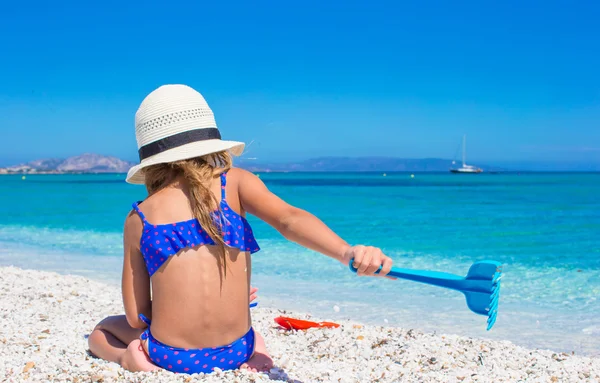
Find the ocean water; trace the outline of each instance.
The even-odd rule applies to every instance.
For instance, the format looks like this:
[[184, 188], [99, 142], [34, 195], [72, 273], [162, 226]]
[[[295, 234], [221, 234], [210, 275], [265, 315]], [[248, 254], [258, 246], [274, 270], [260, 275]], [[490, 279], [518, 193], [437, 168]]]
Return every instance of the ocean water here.
[[[314, 213], [350, 243], [374, 245], [382, 248], [400, 267], [436, 270], [465, 275], [472, 262], [485, 259], [497, 260], [505, 264], [498, 320], [492, 331], [485, 332], [486, 317], [469, 312], [461, 293], [407, 281], [357, 277], [339, 263], [288, 241], [268, 225], [249, 217], [262, 250], [253, 256], [253, 285], [259, 287], [259, 305], [310, 312], [328, 319], [352, 319], [360, 322], [511, 341], [524, 346], [600, 356], [600, 174], [483, 174], [479, 175], [423, 174], [388, 173], [385, 177], [381, 174], [328, 174], [262, 173], [261, 177], [270, 189], [289, 202]], [[78, 274], [115, 283], [119, 281], [122, 249], [121, 236], [122, 225], [132, 203], [145, 197], [145, 187], [125, 184], [123, 174], [102, 175], [28, 175], [24, 181], [20, 176], [0, 176], [0, 264]]]

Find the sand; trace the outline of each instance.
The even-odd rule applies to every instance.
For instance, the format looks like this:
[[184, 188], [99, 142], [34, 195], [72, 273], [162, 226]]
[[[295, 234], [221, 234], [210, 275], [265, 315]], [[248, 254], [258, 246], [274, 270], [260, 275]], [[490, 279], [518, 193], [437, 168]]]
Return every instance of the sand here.
[[252, 310], [255, 328], [263, 334], [276, 366], [268, 373], [255, 374], [244, 371], [217, 372], [207, 375], [174, 374], [163, 370], [152, 373], [133, 373], [123, 370], [119, 365], [99, 360], [88, 353], [87, 336], [99, 320], [106, 316], [123, 314], [119, 286], [109, 285], [81, 277], [7, 267], [0, 269], [0, 381], [13, 382], [290, 382], [578, 382], [600, 382], [600, 359], [541, 350], [529, 350], [507, 342], [481, 340], [449, 335], [424, 333], [416, 330], [362, 325], [343, 321], [338, 329], [312, 329], [305, 332], [289, 332], [279, 329], [273, 320], [278, 314], [323, 321], [329, 318], [310, 318], [308, 314], [294, 313], [259, 307]]

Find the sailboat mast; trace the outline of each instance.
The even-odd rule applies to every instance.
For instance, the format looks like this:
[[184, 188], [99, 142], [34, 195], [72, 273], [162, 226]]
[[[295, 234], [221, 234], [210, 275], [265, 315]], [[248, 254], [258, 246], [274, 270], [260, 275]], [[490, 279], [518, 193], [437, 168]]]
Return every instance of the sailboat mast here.
[[462, 159], [462, 163], [463, 167], [465, 167], [466, 161], [466, 135], [463, 135], [463, 148]]

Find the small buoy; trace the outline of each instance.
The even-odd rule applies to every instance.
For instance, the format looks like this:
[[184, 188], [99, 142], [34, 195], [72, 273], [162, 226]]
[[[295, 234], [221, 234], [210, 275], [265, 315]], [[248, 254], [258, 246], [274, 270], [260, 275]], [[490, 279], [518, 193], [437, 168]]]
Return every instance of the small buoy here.
[[411, 178], [414, 178], [415, 177], [414, 174], [411, 174]]
[[27, 177], [23, 175], [21, 178], [23, 180], [27, 179], [25, 178]]
[[383, 173], [383, 176], [386, 177], [388, 175], [385, 173]]

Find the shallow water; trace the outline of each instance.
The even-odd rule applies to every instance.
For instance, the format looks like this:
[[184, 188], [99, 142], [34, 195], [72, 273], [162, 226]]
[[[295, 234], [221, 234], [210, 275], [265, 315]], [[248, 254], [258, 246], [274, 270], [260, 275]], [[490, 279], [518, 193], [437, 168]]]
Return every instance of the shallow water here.
[[[360, 321], [497, 339], [506, 339], [525, 346], [598, 355], [600, 351], [600, 309], [597, 302], [600, 292], [600, 174], [499, 174], [465, 175], [443, 174], [386, 174], [272, 174], [260, 174], [268, 187], [289, 202], [314, 213], [352, 244], [364, 243], [381, 247], [400, 267], [439, 270], [464, 275], [472, 262], [484, 259], [497, 260], [505, 264], [498, 321], [492, 331], [485, 332], [485, 318], [469, 311], [460, 293], [410, 282], [357, 277], [335, 261], [289, 242], [267, 225], [249, 216], [262, 250], [253, 257], [253, 283], [260, 288], [260, 304], [309, 312], [330, 318], [351, 318]], [[73, 273], [116, 282], [120, 279], [122, 225], [132, 202], [145, 198], [145, 188], [124, 184], [123, 175], [60, 175], [0, 176], [0, 264]]]

